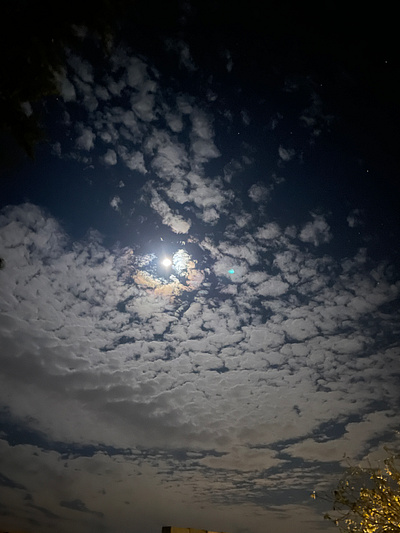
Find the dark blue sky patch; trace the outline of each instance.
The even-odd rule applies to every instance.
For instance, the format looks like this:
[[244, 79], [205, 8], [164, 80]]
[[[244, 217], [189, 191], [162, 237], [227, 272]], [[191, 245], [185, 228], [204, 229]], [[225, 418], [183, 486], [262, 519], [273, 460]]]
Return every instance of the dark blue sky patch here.
[[75, 499], [77, 500], [67, 501], [60, 501], [60, 506], [63, 507], [81, 512], [94, 514], [98, 516], [103, 517], [103, 513], [96, 511], [95, 511], [88, 509], [85, 503], [79, 499]]
[[4, 474], [0, 473], [0, 485], [4, 487], [13, 488], [21, 490], [26, 490], [26, 487], [19, 483], [14, 481], [6, 476]]
[[42, 506], [39, 506], [32, 503], [28, 503], [27, 506], [38, 511], [46, 517], [46, 518], [51, 519], [58, 519], [58, 521], [61, 517], [48, 509]]
[[57, 452], [65, 459], [76, 457], [92, 457], [99, 452], [103, 452], [111, 455], [129, 453], [129, 450], [118, 449], [108, 446], [100, 445], [84, 445], [76, 443], [72, 443], [56, 441], [52, 441], [43, 433], [30, 427], [29, 421], [25, 424], [21, 421], [13, 418], [8, 411], [3, 409], [0, 415], [0, 429], [5, 440], [12, 446], [17, 446], [27, 444], [35, 446], [41, 450], [48, 451], [52, 450]]

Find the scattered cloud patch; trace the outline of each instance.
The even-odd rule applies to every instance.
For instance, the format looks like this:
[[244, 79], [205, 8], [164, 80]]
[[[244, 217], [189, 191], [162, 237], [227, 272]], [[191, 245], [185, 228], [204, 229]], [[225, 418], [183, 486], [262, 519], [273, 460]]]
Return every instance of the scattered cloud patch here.
[[84, 127], [82, 124], [77, 127], [80, 131], [80, 134], [75, 143], [77, 148], [80, 150], [91, 151], [94, 147], [94, 141], [96, 137], [95, 133], [94, 133], [90, 127]]
[[225, 50], [225, 51], [226, 67], [227, 72], [229, 73], [232, 71], [234, 63], [230, 52], [229, 50]]
[[110, 202], [110, 205], [115, 211], [119, 211], [120, 210], [120, 206], [122, 202], [121, 198], [118, 196], [114, 196]]
[[182, 40], [176, 39], [167, 39], [166, 42], [167, 49], [168, 49], [178, 54], [179, 58], [180, 65], [182, 66], [190, 72], [197, 70], [197, 66], [196, 66], [192, 57], [190, 51], [188, 44]]
[[251, 200], [257, 203], [265, 202], [269, 201], [271, 188], [266, 186], [262, 184], [253, 184], [250, 188], [248, 192], [248, 194]]
[[162, 219], [163, 224], [171, 228], [174, 233], [183, 234], [187, 233], [191, 227], [191, 223], [189, 220], [185, 220], [181, 215], [174, 213], [166, 201], [162, 199], [160, 195], [156, 191], [152, 191], [151, 196], [150, 206], [153, 210], [159, 214]]
[[106, 153], [103, 158], [104, 163], [107, 165], [108, 165], [112, 166], [117, 164], [117, 156], [116, 152], [112, 149], [108, 149]]
[[265, 241], [269, 241], [277, 239], [281, 236], [282, 232], [282, 231], [278, 224], [274, 222], [271, 222], [258, 229], [256, 233], [256, 238]]
[[282, 161], [287, 162], [293, 159], [296, 154], [296, 152], [294, 149], [286, 148], [285, 148], [281, 145], [280, 145], [278, 150], [279, 156]]
[[251, 122], [250, 116], [247, 110], [246, 109], [242, 109], [240, 113], [242, 121], [245, 126], [249, 126]]
[[349, 214], [347, 218], [347, 221], [350, 228], [352, 228], [359, 227], [363, 225], [362, 215], [362, 211], [359, 209], [353, 209]]
[[311, 243], [315, 246], [320, 246], [318, 245], [329, 243], [333, 237], [333, 236], [330, 230], [330, 227], [326, 221], [325, 217], [321, 215], [313, 215], [314, 220], [304, 225], [299, 234], [299, 239], [304, 242]]
[[58, 86], [60, 93], [65, 102], [75, 101], [77, 97], [74, 85], [70, 81], [67, 76], [66, 70], [62, 68], [59, 72], [55, 72], [55, 76]]

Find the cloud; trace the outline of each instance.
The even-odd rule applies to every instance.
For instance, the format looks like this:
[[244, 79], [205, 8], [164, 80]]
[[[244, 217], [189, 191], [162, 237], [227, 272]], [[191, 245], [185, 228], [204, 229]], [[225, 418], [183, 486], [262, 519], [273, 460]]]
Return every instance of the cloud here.
[[324, 107], [321, 99], [319, 95], [312, 89], [310, 98], [311, 102], [310, 106], [304, 110], [300, 117], [300, 119], [307, 128], [310, 129], [314, 138], [320, 136], [322, 132], [329, 129], [334, 119], [333, 115], [325, 113], [323, 107]]
[[69, 53], [67, 59], [69, 65], [79, 78], [85, 83], [92, 84], [94, 81], [93, 69], [89, 62], [76, 55], [77, 54]]
[[94, 141], [96, 136], [90, 127], [85, 127], [81, 124], [77, 129], [81, 130], [80, 131], [80, 136], [75, 140], [76, 147], [80, 150], [84, 150], [89, 151], [93, 149], [94, 145]]
[[224, 55], [225, 55], [226, 63], [226, 70], [230, 73], [232, 70], [234, 64], [232, 58], [231, 54], [229, 50], [225, 50]]
[[129, 152], [125, 146], [120, 146], [118, 149], [118, 154], [121, 158], [127, 167], [131, 170], [135, 170], [146, 175], [147, 171], [144, 159], [143, 153], [136, 151]]
[[[217, 157], [219, 153], [212, 140], [214, 134], [209, 117], [198, 108], [191, 108], [190, 113], [192, 127], [190, 136], [192, 153], [189, 155], [185, 145], [164, 130], [155, 130], [152, 135], [148, 137], [144, 145], [145, 154], [151, 159], [151, 168], [163, 182], [157, 183], [153, 181], [150, 186], [154, 188], [153, 198], [158, 197], [162, 191], [164, 198], [163, 203], [153, 200], [149, 205], [159, 213], [162, 204], [164, 213], [173, 209], [167, 206], [168, 200], [183, 205], [192, 204], [196, 216], [204, 222], [210, 224], [214, 224], [218, 221], [226, 206], [232, 200], [232, 192], [226, 188], [220, 178], [211, 179], [204, 176], [202, 165], [211, 158]], [[175, 214], [178, 219], [183, 220], [182, 215]], [[186, 232], [181, 225], [179, 232]], [[171, 220], [168, 216], [168, 226]], [[175, 221], [173, 226], [177, 227]], [[189, 227], [186, 222], [185, 227]]]
[[256, 470], [270, 468], [282, 463], [282, 460], [276, 458], [276, 453], [269, 449], [265, 449], [262, 451], [245, 446], [235, 448], [228, 454], [222, 456], [209, 456], [199, 460], [199, 463], [215, 469], [220, 468], [225, 468], [229, 470], [239, 470], [245, 472], [250, 472]]
[[125, 61], [123, 63], [126, 69], [126, 76], [127, 84], [131, 87], [136, 89], [140, 91], [148, 80], [149, 79], [147, 70], [147, 66], [145, 62], [138, 58], [139, 57], [125, 57]]
[[103, 158], [104, 163], [107, 165], [108, 165], [112, 166], [117, 164], [117, 156], [116, 152], [112, 149], [108, 149], [106, 153]]
[[152, 156], [151, 166], [159, 177], [167, 181], [174, 179], [178, 179], [184, 176], [187, 171], [188, 165], [188, 157], [184, 145], [171, 138], [167, 132], [161, 131], [155, 131], [152, 136], [148, 138], [144, 146], [145, 151]]
[[353, 209], [349, 214], [347, 218], [347, 220], [349, 227], [353, 228], [358, 227], [363, 225], [362, 217], [362, 213], [360, 209]]
[[[396, 424], [392, 418], [392, 414], [381, 410], [381, 412], [369, 414], [363, 417], [361, 421], [346, 423], [344, 429], [344, 436], [340, 439], [347, 444], [346, 453], [346, 457], [363, 457], [365, 452], [364, 447], [375, 432], [376, 435], [392, 426], [394, 430]], [[338, 449], [336, 446], [336, 439], [332, 438], [321, 441], [316, 441], [312, 439], [307, 439], [292, 446], [288, 447], [287, 451], [291, 454], [300, 456], [305, 458], [309, 461], [318, 461], [329, 462], [336, 461], [341, 462], [345, 467], [348, 464], [345, 456], [342, 452], [343, 448]]]
[[183, 124], [182, 117], [179, 113], [167, 112], [165, 116], [166, 121], [171, 130], [175, 133], [180, 133], [183, 129]]
[[255, 265], [259, 262], [259, 258], [256, 250], [251, 242], [244, 244], [236, 244], [236, 245], [226, 242], [220, 243], [219, 249], [222, 254], [231, 256], [233, 258], [238, 259], [242, 259], [250, 265]]
[[174, 39], [167, 39], [166, 42], [167, 49], [176, 52], [179, 56], [180, 65], [184, 67], [190, 72], [197, 70], [197, 66], [195, 64], [191, 55], [189, 47], [187, 43], [182, 40]]
[[214, 144], [213, 142], [206, 140], [201, 139], [197, 139], [192, 142], [191, 148], [195, 158], [198, 163], [204, 163], [211, 159], [216, 158], [220, 156], [220, 152]]
[[[107, 76], [103, 76], [86, 62], [74, 56], [69, 63], [70, 74], [74, 82], [82, 112], [87, 112], [87, 120], [79, 123], [76, 128], [75, 150], [68, 156], [88, 164], [96, 164], [96, 159], [107, 166], [114, 166], [120, 161], [130, 170], [145, 174], [152, 171], [160, 181], [151, 180], [147, 186], [155, 189], [149, 196], [151, 208], [162, 217], [163, 223], [177, 233], [186, 233], [191, 224], [185, 213], [177, 212], [177, 203], [194, 212], [197, 218], [207, 224], [215, 225], [226, 211], [226, 207], [232, 200], [233, 194], [219, 178], [213, 179], [206, 177], [203, 166], [221, 155], [214, 141], [213, 117], [189, 95], [175, 95], [175, 103], [171, 107], [168, 91], [162, 90], [157, 81], [159, 77], [157, 70], [142, 58], [130, 56], [121, 48], [116, 48], [108, 59], [110, 66]], [[131, 205], [133, 200], [121, 195], [121, 191], [112, 191], [109, 195]], [[150, 127], [156, 116], [162, 117], [169, 129], [164, 129], [158, 126]], [[60, 157], [67, 157], [63, 142], [58, 141], [57, 152]], [[187, 58], [187, 49], [183, 42], [175, 42], [182, 56]], [[121, 107], [121, 94], [130, 101], [131, 109]], [[107, 145], [102, 156], [97, 156], [97, 148], [101, 144]], [[92, 151], [91, 159], [82, 155], [82, 151]], [[176, 134], [186, 133], [186, 140], [182, 141]], [[114, 209], [118, 205], [113, 201]]]
[[32, 115], [33, 111], [31, 104], [29, 102], [25, 101], [20, 104], [22, 110], [27, 117], [29, 117]]
[[70, 80], [68, 79], [67, 74], [65, 68], [54, 74], [55, 77], [58, 84], [59, 90], [61, 95], [65, 102], [70, 102], [76, 100], [76, 92], [74, 87]]
[[189, 115], [192, 112], [193, 108], [192, 104], [193, 102], [193, 98], [187, 95], [183, 95], [179, 94], [176, 97], [176, 102], [177, 108], [179, 112], [185, 115]]
[[248, 192], [248, 194], [251, 200], [257, 203], [266, 202], [270, 199], [270, 194], [271, 188], [261, 184], [253, 184], [250, 188]]
[[[150, 71], [149, 66], [142, 60], [135, 56], [129, 57], [123, 49], [117, 48], [106, 60], [109, 64], [108, 74], [97, 72], [95, 68], [86, 61], [75, 55], [70, 55], [68, 61], [68, 70], [58, 75], [58, 80], [65, 105], [68, 110], [71, 101], [80, 106], [82, 120], [76, 129], [75, 147], [79, 150], [93, 150], [96, 139], [101, 139], [103, 142], [114, 145], [109, 149], [115, 152], [134, 153], [139, 151], [132, 146], [142, 139], [148, 123], [154, 120], [157, 114], [156, 105], [156, 97], [158, 89], [155, 70]], [[127, 156], [128, 167], [143, 172], [143, 165]], [[120, 98], [124, 90], [131, 103], [131, 109], [122, 108]], [[102, 161], [110, 165], [115, 158], [106, 156]], [[70, 156], [81, 159], [80, 155], [73, 152]]]
[[179, 194], [175, 194], [175, 190], [171, 187], [167, 194], [180, 203], [190, 202], [199, 210], [194, 210], [197, 216], [206, 223], [212, 224], [218, 221], [221, 215], [226, 212], [226, 208], [233, 199], [233, 192], [225, 187], [221, 179], [217, 178], [211, 179], [204, 176], [198, 172], [190, 172], [186, 175], [184, 183], [182, 183], [183, 187]]
[[279, 157], [283, 160], [281, 161], [287, 162], [293, 159], [296, 154], [295, 150], [293, 149], [284, 148], [284, 147], [280, 145], [278, 150], [279, 154]]
[[105, 80], [107, 84], [106, 89], [112, 96], [117, 97], [121, 96], [122, 91], [126, 88], [127, 84], [125, 80], [126, 79], [121, 78], [118, 80], [112, 79], [111, 77]]
[[[284, 321], [282, 325], [283, 329], [290, 339], [296, 341], [303, 341], [308, 338], [313, 337], [317, 335], [318, 331], [314, 324], [309, 320], [302, 318], [296, 318]], [[286, 284], [286, 288], [288, 287]]]
[[150, 207], [161, 216], [163, 224], [169, 226], [174, 233], [183, 234], [188, 232], [191, 226], [191, 222], [184, 219], [181, 215], [173, 213], [167, 202], [161, 198], [159, 194], [155, 191], [151, 191], [151, 196]]
[[330, 231], [330, 227], [326, 221], [325, 217], [321, 215], [313, 215], [314, 220], [304, 225], [299, 234], [299, 239], [304, 242], [312, 243], [314, 246], [318, 246], [322, 244], [330, 242], [333, 237], [332, 233]]
[[[275, 226], [274, 246], [243, 228], [231, 228], [217, 239], [214, 231], [193, 247], [205, 266], [201, 271], [183, 245], [177, 258], [186, 268], [160, 274], [156, 249], [146, 257], [129, 250], [107, 249], [94, 231], [80, 241], [72, 241], [52, 216], [31, 204], [5, 208], [0, 214], [0, 254], [7, 264], [0, 274], [7, 282], [0, 284], [0, 332], [2, 348], [1, 403], [8, 408], [0, 412], [5, 427], [0, 442], [5, 500], [13, 509], [26, 508], [23, 497], [32, 494], [30, 513], [52, 513], [48, 520], [60, 521], [78, 515], [93, 521], [126, 525], [132, 517], [122, 501], [141, 501], [150, 524], [155, 509], [146, 501], [148, 489], [172, 506], [183, 485], [189, 504], [201, 500], [213, 513], [216, 498], [226, 506], [239, 501], [249, 503], [249, 490], [257, 512], [265, 513], [265, 491], [275, 503], [290, 496], [286, 485], [293, 482], [305, 492], [326, 481], [325, 463], [340, 462], [344, 452], [354, 459], [372, 450], [396, 420], [398, 391], [396, 336], [400, 333], [398, 311], [387, 313], [400, 294], [400, 286], [381, 264], [371, 265], [364, 252], [340, 262], [329, 256], [320, 257], [298, 245]], [[158, 194], [149, 200], [175, 232], [184, 222], [173, 214]], [[64, 478], [61, 494], [47, 480]], [[7, 427], [23, 428], [9, 435]], [[5, 439], [14, 438], [13, 447]]]
[[257, 288], [257, 293], [263, 296], [269, 296], [276, 297], [286, 293], [290, 286], [287, 282], [282, 281], [279, 277], [273, 277], [258, 285]]
[[256, 234], [256, 238], [265, 241], [269, 241], [274, 240], [281, 236], [282, 232], [281, 228], [279, 226], [276, 222], [270, 222], [265, 225], [257, 230]]
[[111, 97], [110, 93], [105, 86], [97, 85], [94, 88], [94, 92], [97, 99], [105, 101], [110, 99]]
[[247, 110], [246, 109], [242, 109], [240, 113], [242, 121], [245, 126], [249, 126], [251, 121], [250, 116]]
[[110, 205], [114, 210], [119, 211], [120, 209], [120, 205], [122, 202], [121, 198], [118, 196], [114, 196], [110, 202]]
[[132, 108], [138, 117], [142, 120], [146, 122], [151, 122], [156, 118], [156, 114], [154, 109], [155, 105], [155, 97], [157, 86], [155, 82], [151, 80], [147, 80], [142, 86], [139, 93], [131, 95], [131, 102]]
[[221, 155], [213, 141], [214, 133], [210, 117], [206, 115], [203, 111], [198, 108], [193, 108], [190, 116], [192, 124], [191, 141], [191, 149], [197, 163], [204, 163], [211, 159], [219, 157]]
[[190, 116], [192, 124], [192, 132], [194, 136], [204, 140], [210, 140], [213, 138], [214, 134], [211, 123], [210, 117], [205, 114], [202, 110], [198, 108], [194, 108], [191, 112]]

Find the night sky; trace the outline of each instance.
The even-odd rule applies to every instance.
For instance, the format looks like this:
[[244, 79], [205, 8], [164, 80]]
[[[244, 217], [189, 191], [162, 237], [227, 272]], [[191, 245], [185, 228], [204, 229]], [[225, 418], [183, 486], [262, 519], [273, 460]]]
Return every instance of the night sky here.
[[[65, 61], [56, 75], [59, 93], [22, 105], [25, 115], [38, 118], [47, 138], [36, 146], [34, 159], [26, 158], [10, 138], [5, 141], [10, 158], [0, 162], [0, 257], [4, 260], [0, 281], [0, 529], [48, 533], [160, 533], [163, 524], [236, 533], [317, 533], [335, 528], [323, 519], [331, 504], [309, 494], [329, 494], [348, 465], [383, 458], [383, 446], [399, 447], [400, 365], [400, 223], [398, 59], [393, 12], [382, 5], [350, 12], [329, 1], [311, 6], [289, 2], [179, 2], [124, 2], [115, 9], [114, 34], [107, 44], [84, 25], [73, 25], [79, 46], [65, 48]], [[14, 29], [23, 39], [24, 25]]]

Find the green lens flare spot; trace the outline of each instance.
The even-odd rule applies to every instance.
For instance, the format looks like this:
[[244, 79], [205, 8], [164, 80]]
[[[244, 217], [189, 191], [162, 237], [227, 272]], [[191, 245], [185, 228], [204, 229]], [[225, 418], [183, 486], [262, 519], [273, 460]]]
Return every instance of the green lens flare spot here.
[[228, 272], [230, 274], [234, 274], [235, 273], [234, 269], [231, 268]]

